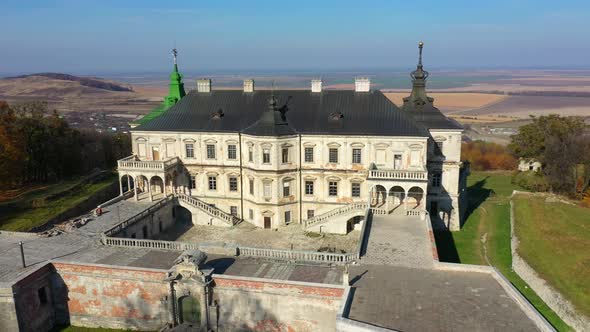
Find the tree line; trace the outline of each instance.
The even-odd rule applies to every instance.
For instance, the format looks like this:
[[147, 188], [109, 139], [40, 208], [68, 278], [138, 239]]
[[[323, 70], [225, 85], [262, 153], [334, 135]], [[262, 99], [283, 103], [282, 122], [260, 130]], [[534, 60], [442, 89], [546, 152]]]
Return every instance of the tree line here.
[[578, 196], [587, 189], [590, 172], [590, 136], [587, 125], [582, 117], [573, 116], [563, 117], [556, 114], [532, 118], [532, 123], [520, 127], [517, 133], [511, 137], [512, 141], [507, 148], [517, 157], [526, 160], [538, 160], [542, 165], [541, 175], [548, 186], [547, 190], [573, 196]]
[[66, 120], [55, 110], [50, 110], [46, 102], [30, 102], [11, 105], [0, 100], [0, 183], [5, 189], [18, 187], [26, 184], [58, 181], [75, 175], [86, 174], [94, 169], [109, 169], [115, 167], [117, 160], [130, 154], [130, 137], [126, 134], [99, 133], [92, 131], [80, 131], [70, 127]]

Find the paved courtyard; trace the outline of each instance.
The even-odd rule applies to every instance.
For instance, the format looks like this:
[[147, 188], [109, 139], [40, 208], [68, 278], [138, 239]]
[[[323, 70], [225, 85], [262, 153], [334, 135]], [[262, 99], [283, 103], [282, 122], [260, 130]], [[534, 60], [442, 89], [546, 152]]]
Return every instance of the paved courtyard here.
[[514, 300], [508, 296], [504, 290], [492, 276], [486, 273], [415, 269], [396, 266], [384, 266], [369, 265], [365, 266], [351, 266], [350, 271], [351, 284], [354, 288], [353, 297], [348, 318], [378, 326], [405, 332], [414, 331], [537, 331], [536, 327]]
[[282, 227], [277, 231], [258, 228], [246, 222], [243, 222], [238, 225], [230, 228], [200, 225], [192, 225], [190, 228], [181, 230], [182, 234], [178, 234], [178, 230], [174, 230], [162, 235], [160, 239], [173, 240], [187, 242], [200, 242], [213, 243], [236, 244], [240, 246], [251, 247], [279, 249], [309, 250], [316, 251], [322, 248], [331, 248], [336, 250], [336, 252], [351, 252], [356, 250], [359, 241], [360, 231], [353, 231], [346, 235], [328, 234], [308, 233], [304, 232], [299, 224], [293, 224]]
[[368, 239], [365, 252], [360, 261], [361, 264], [385, 265], [393, 265], [420, 268], [433, 268], [434, 263], [432, 245], [430, 241], [427, 224], [428, 220], [422, 220], [418, 217], [412, 217], [393, 215], [374, 215], [367, 230]]

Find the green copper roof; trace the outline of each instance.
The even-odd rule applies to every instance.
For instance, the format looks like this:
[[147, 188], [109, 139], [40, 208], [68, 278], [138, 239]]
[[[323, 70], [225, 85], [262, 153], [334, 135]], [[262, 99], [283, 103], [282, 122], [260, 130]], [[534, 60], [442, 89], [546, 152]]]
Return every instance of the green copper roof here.
[[169, 87], [169, 91], [168, 95], [164, 98], [163, 102], [149, 113], [142, 118], [132, 123], [136, 124], [143, 124], [148, 122], [158, 117], [168, 110], [172, 106], [176, 104], [180, 99], [186, 95], [184, 88], [184, 85], [182, 81], [182, 74], [180, 74], [178, 70], [177, 59], [177, 50], [173, 48], [172, 52], [174, 57], [174, 66], [172, 71], [169, 76], [170, 80]]

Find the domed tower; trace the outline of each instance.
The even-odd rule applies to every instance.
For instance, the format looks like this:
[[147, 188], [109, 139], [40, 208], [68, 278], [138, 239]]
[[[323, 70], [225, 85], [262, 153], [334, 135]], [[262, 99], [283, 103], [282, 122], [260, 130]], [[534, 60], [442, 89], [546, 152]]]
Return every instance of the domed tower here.
[[163, 103], [142, 118], [130, 124], [132, 128], [136, 127], [137, 125], [144, 124], [148, 122], [153, 119], [157, 118], [181, 100], [186, 94], [184, 89], [184, 85], [182, 81], [182, 74], [178, 72], [177, 58], [178, 52], [175, 47], [172, 51], [174, 64], [173, 69], [169, 76], [170, 80], [169, 87], [169, 91], [168, 95], [164, 97]]

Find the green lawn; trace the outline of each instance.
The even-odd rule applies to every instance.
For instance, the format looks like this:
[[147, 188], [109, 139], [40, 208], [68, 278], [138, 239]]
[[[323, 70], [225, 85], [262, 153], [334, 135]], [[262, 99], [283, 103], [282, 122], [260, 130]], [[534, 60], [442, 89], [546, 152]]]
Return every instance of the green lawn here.
[[3, 202], [0, 206], [0, 229], [10, 231], [27, 231], [36, 226], [42, 225], [48, 220], [80, 203], [98, 191], [110, 185], [116, 180], [116, 176], [113, 175], [97, 182], [84, 184], [80, 189], [50, 202], [48, 202], [43, 206], [35, 208], [31, 208], [26, 202], [33, 200], [40, 199], [59, 192], [67, 190], [78, 184], [80, 180], [76, 180], [66, 181], [51, 185], [43, 189], [26, 194], [17, 201]]
[[563, 322], [528, 286], [518, 275], [511, 270], [510, 223], [510, 201], [509, 197], [514, 189], [522, 190], [511, 183], [511, 172], [472, 172], [469, 178], [467, 192], [469, 204], [468, 217], [461, 231], [457, 232], [436, 232], [435, 235], [441, 261], [454, 262], [468, 264], [491, 265], [497, 268], [535, 307], [558, 331], [571, 331], [570, 327]]
[[584, 315], [590, 316], [590, 209], [557, 202], [545, 202], [544, 197], [531, 197], [527, 195], [517, 195], [514, 200], [515, 206], [515, 231], [520, 241], [518, 252], [539, 275], [573, 303], [576, 308]]

